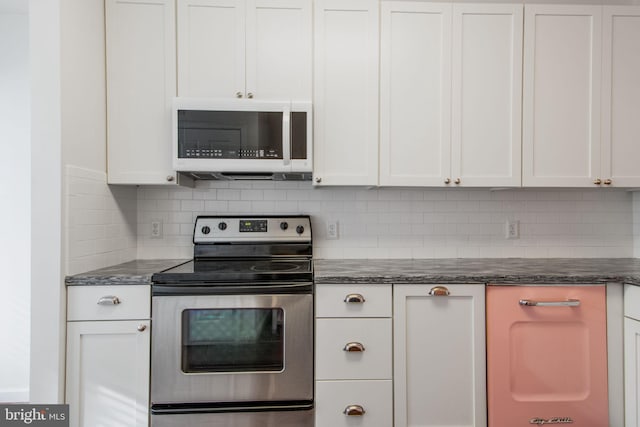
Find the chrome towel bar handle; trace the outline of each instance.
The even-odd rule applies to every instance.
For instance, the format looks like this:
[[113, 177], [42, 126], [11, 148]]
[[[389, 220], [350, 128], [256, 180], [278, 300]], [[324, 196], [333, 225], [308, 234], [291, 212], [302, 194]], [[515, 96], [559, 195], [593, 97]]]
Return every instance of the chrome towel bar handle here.
[[523, 306], [540, 307], [575, 307], [580, 306], [580, 300], [574, 299], [568, 299], [564, 301], [538, 301], [523, 299], [519, 300], [519, 305]]

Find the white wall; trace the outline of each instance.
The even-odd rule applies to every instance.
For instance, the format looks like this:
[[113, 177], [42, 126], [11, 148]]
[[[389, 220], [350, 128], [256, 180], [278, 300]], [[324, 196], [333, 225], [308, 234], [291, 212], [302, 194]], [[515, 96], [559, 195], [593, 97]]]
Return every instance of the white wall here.
[[54, 403], [63, 401], [64, 380], [65, 298], [61, 255], [62, 237], [61, 131], [60, 42], [60, 0], [29, 0], [29, 26], [30, 52], [32, 175], [31, 200], [32, 218], [31, 276], [32, 280], [31, 296], [30, 403]]
[[75, 274], [135, 259], [136, 251], [136, 187], [108, 186], [106, 172], [106, 86], [105, 63], [104, 0], [67, 0], [61, 3], [61, 49], [62, 121], [63, 203], [63, 246], [64, 274]]
[[[282, 182], [201, 182], [193, 189], [139, 188], [138, 193], [138, 258], [188, 258], [192, 256], [191, 238], [195, 217], [199, 214], [304, 213], [312, 215], [314, 240], [314, 257], [330, 259], [341, 258], [434, 258], [525, 257], [633, 257], [633, 224], [632, 195], [624, 190], [608, 189], [563, 190], [532, 190], [526, 189], [495, 191], [483, 189], [404, 189], [312, 188], [310, 183]], [[505, 223], [507, 219], [519, 220], [521, 237], [516, 240], [505, 240]], [[338, 221], [340, 239], [331, 241], [326, 238], [325, 225], [328, 220]], [[150, 238], [151, 220], [163, 221], [163, 239]]]
[[106, 172], [106, 96], [104, 14], [104, 0], [66, 0], [61, 3], [61, 18], [62, 118], [63, 164], [74, 165], [90, 170]]
[[64, 401], [66, 295], [63, 276], [130, 260], [135, 256], [135, 188], [110, 189], [106, 183], [106, 146], [104, 28], [104, 0], [29, 0], [32, 107], [32, 228], [33, 232], [32, 261], [31, 363], [30, 400], [34, 403], [54, 403]]
[[0, 353], [0, 402], [28, 401], [29, 375], [30, 304], [30, 98], [29, 79], [29, 24], [27, 11], [8, 10], [0, 8], [0, 95], [0, 163], [0, 199], [5, 207], [0, 210], [0, 269], [3, 273], [0, 283], [0, 339], [4, 346]]

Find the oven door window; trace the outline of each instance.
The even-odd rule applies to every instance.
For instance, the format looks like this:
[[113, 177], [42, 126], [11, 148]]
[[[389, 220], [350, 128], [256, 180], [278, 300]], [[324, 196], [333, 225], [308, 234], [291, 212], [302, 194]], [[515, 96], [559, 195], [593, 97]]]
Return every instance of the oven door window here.
[[187, 309], [182, 312], [182, 371], [186, 373], [218, 373], [241, 372], [280, 371], [284, 370], [284, 311], [280, 308], [234, 308], [232, 309]]

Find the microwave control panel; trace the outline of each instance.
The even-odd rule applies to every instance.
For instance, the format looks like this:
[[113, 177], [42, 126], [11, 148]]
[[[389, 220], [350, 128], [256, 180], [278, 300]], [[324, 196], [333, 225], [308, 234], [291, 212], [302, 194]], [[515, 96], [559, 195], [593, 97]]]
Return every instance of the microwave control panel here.
[[225, 149], [200, 148], [184, 148], [184, 155], [180, 158], [187, 158], [196, 159], [200, 158], [207, 159], [215, 158], [222, 159], [281, 159], [282, 155], [275, 149]]

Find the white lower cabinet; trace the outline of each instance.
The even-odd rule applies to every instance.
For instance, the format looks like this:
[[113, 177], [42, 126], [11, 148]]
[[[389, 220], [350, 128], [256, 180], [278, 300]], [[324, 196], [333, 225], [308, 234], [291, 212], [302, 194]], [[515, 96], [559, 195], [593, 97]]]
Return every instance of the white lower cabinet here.
[[[149, 423], [149, 367], [150, 353], [149, 286], [77, 286], [68, 288], [67, 352], [66, 401], [70, 408], [70, 427], [147, 427]], [[146, 302], [139, 299], [146, 295]]]
[[393, 425], [392, 408], [393, 396], [392, 380], [361, 380], [359, 381], [317, 381], [316, 386], [316, 427], [341, 427], [346, 426], [389, 427]]
[[624, 290], [624, 363], [625, 427], [636, 427], [640, 426], [640, 383], [638, 379], [640, 374], [640, 287], [629, 285], [625, 285]]
[[[392, 378], [392, 347], [390, 343], [392, 325], [390, 318], [353, 318], [351, 319], [319, 319], [316, 324], [316, 344], [321, 351], [316, 358], [316, 376], [317, 380], [334, 379], [372, 379], [377, 378], [388, 379]], [[362, 346], [356, 350], [354, 346]], [[354, 348], [349, 352], [349, 346]]]
[[423, 427], [447, 426], [486, 427], [485, 298], [485, 286], [455, 284], [442, 286], [430, 285], [394, 285], [393, 291], [394, 311], [394, 427], [418, 426]]
[[388, 427], [393, 425], [392, 346], [392, 322], [391, 315], [392, 285], [340, 285], [317, 285], [316, 295], [316, 427], [364, 426], [371, 427]]

